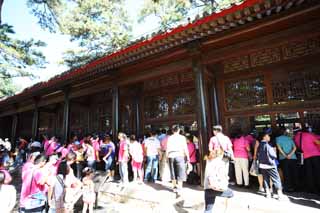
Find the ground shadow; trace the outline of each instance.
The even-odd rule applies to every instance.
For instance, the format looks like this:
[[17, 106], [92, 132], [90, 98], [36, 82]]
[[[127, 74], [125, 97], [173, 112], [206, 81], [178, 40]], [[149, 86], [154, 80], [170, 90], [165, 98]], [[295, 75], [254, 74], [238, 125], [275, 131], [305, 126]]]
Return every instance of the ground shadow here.
[[306, 206], [314, 208], [320, 209], [320, 196], [319, 196], [315, 194], [306, 193], [302, 192], [297, 192], [288, 194], [287, 195], [290, 200], [290, 202], [300, 205]]

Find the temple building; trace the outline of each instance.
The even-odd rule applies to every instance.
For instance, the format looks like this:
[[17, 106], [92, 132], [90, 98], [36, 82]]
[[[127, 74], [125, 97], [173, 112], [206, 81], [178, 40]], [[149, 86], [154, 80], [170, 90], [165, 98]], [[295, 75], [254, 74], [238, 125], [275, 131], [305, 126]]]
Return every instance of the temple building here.
[[18, 136], [37, 138], [42, 133], [60, 136], [65, 142], [72, 133], [79, 134], [90, 132], [110, 132], [115, 134], [120, 131], [141, 136], [149, 129], [169, 128], [174, 124], [180, 124], [198, 136], [201, 156], [207, 153], [209, 139], [212, 134], [212, 124], [222, 124], [226, 134], [231, 134], [232, 130], [240, 127], [243, 131], [248, 132], [255, 128], [284, 126], [290, 128], [297, 126], [310, 126], [316, 131], [320, 131], [320, 0], [248, 0], [239, 5], [234, 5], [228, 9], [199, 18], [188, 24], [138, 40], [121, 50], [94, 61], [82, 67], [65, 72], [45, 82], [39, 83], [19, 93], [0, 102], [0, 137], [8, 137], [14, 142]]

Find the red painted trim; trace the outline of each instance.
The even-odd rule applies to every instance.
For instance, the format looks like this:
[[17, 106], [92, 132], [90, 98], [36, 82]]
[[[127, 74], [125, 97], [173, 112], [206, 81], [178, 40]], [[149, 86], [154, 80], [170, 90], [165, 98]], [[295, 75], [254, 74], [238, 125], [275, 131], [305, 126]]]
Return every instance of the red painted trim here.
[[34, 91], [40, 88], [48, 87], [48, 86], [53, 85], [58, 81], [63, 81], [80, 74], [86, 72], [87, 70], [113, 58], [127, 53], [134, 50], [166, 38], [173, 35], [189, 29], [194, 28], [203, 24], [207, 23], [235, 12], [239, 10], [242, 10], [248, 7], [264, 2], [263, 0], [245, 0], [242, 4], [234, 6], [230, 8], [198, 20], [193, 23], [190, 23], [186, 25], [175, 28], [169, 32], [164, 33], [153, 37], [152, 38], [133, 45], [120, 50], [116, 52], [96, 60], [91, 62], [87, 64], [82, 67], [78, 68], [73, 71], [70, 71], [61, 75], [56, 76], [50, 79], [46, 82], [41, 82], [34, 85], [26, 89], [20, 93], [14, 96], [12, 96], [4, 100], [4, 102], [14, 97], [20, 96], [25, 93]]

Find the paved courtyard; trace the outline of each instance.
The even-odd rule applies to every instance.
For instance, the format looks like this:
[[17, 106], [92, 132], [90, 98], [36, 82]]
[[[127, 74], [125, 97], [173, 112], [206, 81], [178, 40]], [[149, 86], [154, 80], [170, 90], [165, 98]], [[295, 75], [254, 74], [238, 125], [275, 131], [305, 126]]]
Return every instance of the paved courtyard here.
[[[137, 212], [172, 213], [176, 212], [187, 213], [203, 212], [204, 206], [204, 194], [203, 189], [199, 186], [191, 186], [187, 185], [183, 190], [183, 196], [178, 198], [172, 191], [169, 183], [164, 183], [160, 182], [144, 184], [130, 183], [124, 186], [116, 182], [107, 182], [101, 184], [104, 180], [104, 173], [98, 173], [95, 178], [96, 184], [96, 189], [98, 192], [98, 198], [95, 212], [105, 212], [116, 213]], [[234, 186], [230, 186], [234, 191], [234, 197], [230, 199], [226, 200], [222, 198], [217, 198], [213, 212], [224, 213], [243, 213], [247, 212], [252, 213], [290, 213], [294, 212], [313, 213], [320, 212], [320, 197], [312, 194], [302, 193], [294, 193], [288, 194], [288, 201], [278, 201], [275, 196], [271, 199], [266, 199], [263, 195], [258, 193], [253, 189], [244, 189]], [[14, 181], [14, 185], [16, 186], [19, 198], [21, 182], [18, 170], [13, 173]], [[75, 207], [75, 212], [81, 212], [82, 208], [82, 204], [80, 200]], [[18, 212], [16, 207], [14, 212]]]

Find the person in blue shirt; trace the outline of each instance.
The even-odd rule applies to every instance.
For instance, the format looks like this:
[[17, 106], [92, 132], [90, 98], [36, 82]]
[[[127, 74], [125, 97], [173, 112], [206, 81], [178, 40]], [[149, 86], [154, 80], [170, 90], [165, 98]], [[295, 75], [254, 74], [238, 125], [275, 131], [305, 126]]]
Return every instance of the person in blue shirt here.
[[284, 179], [284, 191], [291, 192], [295, 190], [297, 178], [297, 158], [295, 154], [296, 148], [294, 142], [291, 137], [286, 136], [286, 129], [281, 127], [280, 132], [280, 136], [276, 138], [277, 150], [278, 148], [279, 153], [280, 167], [283, 173]]
[[111, 137], [108, 135], [106, 135], [104, 139], [103, 143], [101, 146], [101, 152], [102, 158], [105, 163], [105, 170], [107, 173], [107, 177], [109, 177], [109, 180], [107, 181], [112, 181], [114, 180], [114, 176], [115, 152], [115, 146], [113, 142], [111, 141]]

